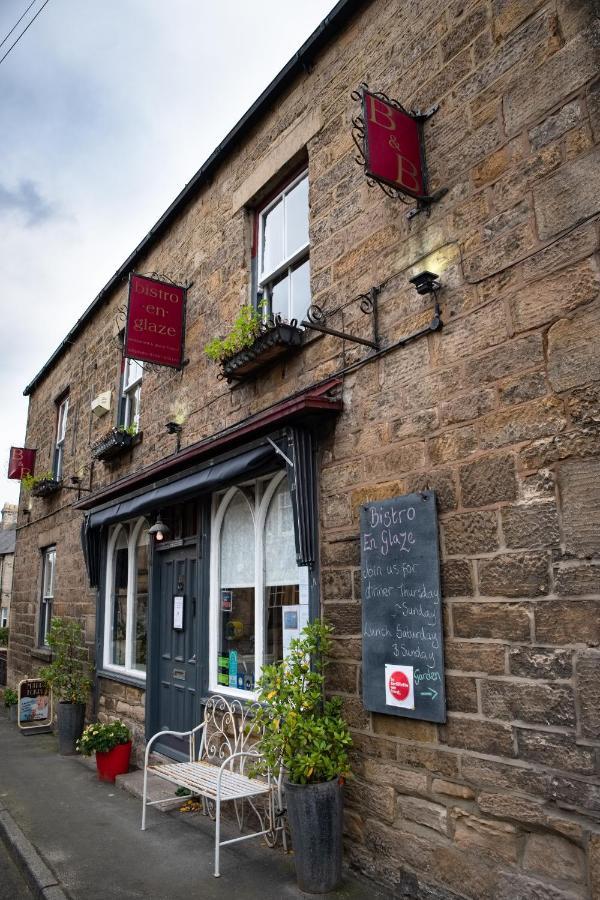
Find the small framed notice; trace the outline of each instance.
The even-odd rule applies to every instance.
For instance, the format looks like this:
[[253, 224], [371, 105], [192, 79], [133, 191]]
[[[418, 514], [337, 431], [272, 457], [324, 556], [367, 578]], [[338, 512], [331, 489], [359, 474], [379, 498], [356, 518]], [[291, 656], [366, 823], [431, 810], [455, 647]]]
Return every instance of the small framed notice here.
[[173, 629], [179, 631], [184, 631], [184, 595], [174, 595], [173, 600]]
[[52, 691], [45, 681], [38, 679], [23, 679], [18, 685], [18, 727], [24, 732], [47, 730], [51, 724], [53, 719]]

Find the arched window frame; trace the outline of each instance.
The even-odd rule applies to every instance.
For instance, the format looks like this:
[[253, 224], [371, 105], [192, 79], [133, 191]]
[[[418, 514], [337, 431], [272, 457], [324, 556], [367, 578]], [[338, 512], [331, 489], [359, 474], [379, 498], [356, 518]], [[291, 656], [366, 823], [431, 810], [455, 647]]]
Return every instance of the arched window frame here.
[[[146, 671], [136, 669], [132, 663], [135, 646], [133, 631], [134, 612], [137, 590], [136, 552], [138, 540], [143, 529], [149, 527], [148, 520], [141, 518], [137, 520], [121, 523], [113, 527], [108, 540], [104, 608], [103, 668], [107, 671], [126, 675], [139, 680], [146, 680]], [[125, 666], [117, 665], [110, 661], [111, 639], [111, 625], [113, 617], [115, 560], [115, 552], [120, 533], [124, 531], [127, 535], [127, 608]]]
[[[286, 476], [285, 470], [273, 476], [267, 481], [263, 479], [255, 482], [254, 504], [251, 504], [239, 485], [228, 489], [222, 496], [213, 496], [211, 535], [209, 636], [209, 690], [248, 700], [256, 697], [257, 693], [218, 684], [218, 656], [220, 593], [220, 539], [224, 518], [231, 502], [238, 492], [242, 493], [248, 503], [254, 522], [255, 552], [255, 676], [256, 682], [261, 677], [265, 650], [265, 620], [264, 609], [265, 599], [264, 542], [265, 525], [271, 501], [279, 486]], [[260, 483], [264, 489], [258, 490]]]

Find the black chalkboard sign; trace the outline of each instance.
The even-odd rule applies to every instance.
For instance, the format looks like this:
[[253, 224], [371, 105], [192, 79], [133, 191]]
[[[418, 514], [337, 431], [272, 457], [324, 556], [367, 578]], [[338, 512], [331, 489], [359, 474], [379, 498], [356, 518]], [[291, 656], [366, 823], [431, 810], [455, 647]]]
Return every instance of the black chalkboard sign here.
[[439, 553], [435, 492], [425, 491], [365, 505], [361, 509], [361, 552], [363, 631], [363, 702], [366, 709], [382, 713], [438, 722], [446, 722], [443, 647], [442, 614], [440, 590]]

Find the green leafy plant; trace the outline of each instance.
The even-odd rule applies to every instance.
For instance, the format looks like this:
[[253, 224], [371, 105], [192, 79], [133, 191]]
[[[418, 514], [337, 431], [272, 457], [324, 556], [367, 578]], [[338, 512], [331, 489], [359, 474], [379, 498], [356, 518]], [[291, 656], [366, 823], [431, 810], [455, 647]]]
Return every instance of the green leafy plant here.
[[55, 481], [54, 475], [50, 470], [36, 475], [27, 474], [21, 479], [21, 483], [26, 492], [30, 492], [38, 483], [45, 481]]
[[47, 640], [52, 653], [52, 662], [40, 671], [40, 677], [50, 684], [58, 701], [76, 703], [85, 703], [91, 687], [89, 672], [88, 654], [84, 646], [82, 625], [74, 619], [56, 617], [52, 620]]
[[264, 317], [264, 310], [266, 301], [261, 301], [256, 309], [250, 304], [242, 306], [229, 334], [223, 339], [215, 338], [207, 344], [204, 349], [205, 354], [213, 361], [221, 361], [252, 345], [260, 333]]
[[137, 433], [137, 424], [132, 424], [128, 426], [120, 425], [116, 426], [115, 431], [119, 433], [124, 433], [134, 437]]
[[88, 756], [95, 752], [108, 752], [118, 745], [128, 743], [131, 739], [131, 733], [128, 727], [120, 720], [107, 723], [94, 723], [87, 726], [84, 730], [81, 737], [76, 744], [76, 748], [84, 755]]
[[257, 765], [257, 771], [265, 771], [267, 767], [276, 771], [283, 764], [290, 782], [298, 784], [318, 783], [349, 774], [348, 752], [352, 742], [348, 727], [341, 714], [341, 702], [340, 698], [326, 699], [324, 695], [324, 671], [330, 651], [332, 627], [317, 621], [306, 626], [299, 638], [291, 642], [289, 654], [284, 661], [264, 667], [262, 676], [258, 683], [260, 701], [264, 704], [257, 716], [264, 733], [259, 746], [265, 762]]
[[4, 707], [9, 708], [18, 704], [18, 696], [16, 691], [10, 688], [6, 688], [4, 691]]
[[4, 647], [8, 646], [9, 635], [9, 631], [8, 627], [0, 627], [0, 647]]

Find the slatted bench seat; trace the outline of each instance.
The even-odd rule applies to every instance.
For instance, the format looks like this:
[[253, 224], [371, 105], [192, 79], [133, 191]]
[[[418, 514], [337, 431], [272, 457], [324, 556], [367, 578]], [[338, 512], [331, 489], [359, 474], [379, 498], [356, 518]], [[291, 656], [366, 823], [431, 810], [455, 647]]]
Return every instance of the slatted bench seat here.
[[[279, 831], [286, 846], [285, 832], [281, 819], [281, 772], [275, 778], [270, 771], [264, 779], [247, 776], [246, 769], [260, 757], [256, 746], [261, 736], [255, 717], [258, 704], [244, 705], [238, 700], [230, 701], [216, 694], [205, 702], [203, 721], [189, 732], [162, 731], [152, 737], [146, 747], [144, 767], [142, 830], [146, 829], [146, 810], [148, 806], [182, 799], [176, 796], [154, 801], [147, 800], [147, 782], [149, 772], [201, 797], [203, 801], [203, 812], [215, 817], [215, 877], [219, 877], [220, 847], [254, 837], [263, 836], [270, 846], [275, 846]], [[220, 841], [221, 815], [221, 803], [233, 800], [240, 832], [244, 825], [244, 802], [247, 801], [260, 826], [259, 830], [224, 841]], [[151, 765], [150, 756], [153, 744], [166, 734], [189, 740], [189, 760], [185, 762], [162, 762]], [[265, 807], [262, 811], [254, 802], [254, 798], [265, 798]], [[199, 735], [200, 743], [197, 755], [195, 749]]]

